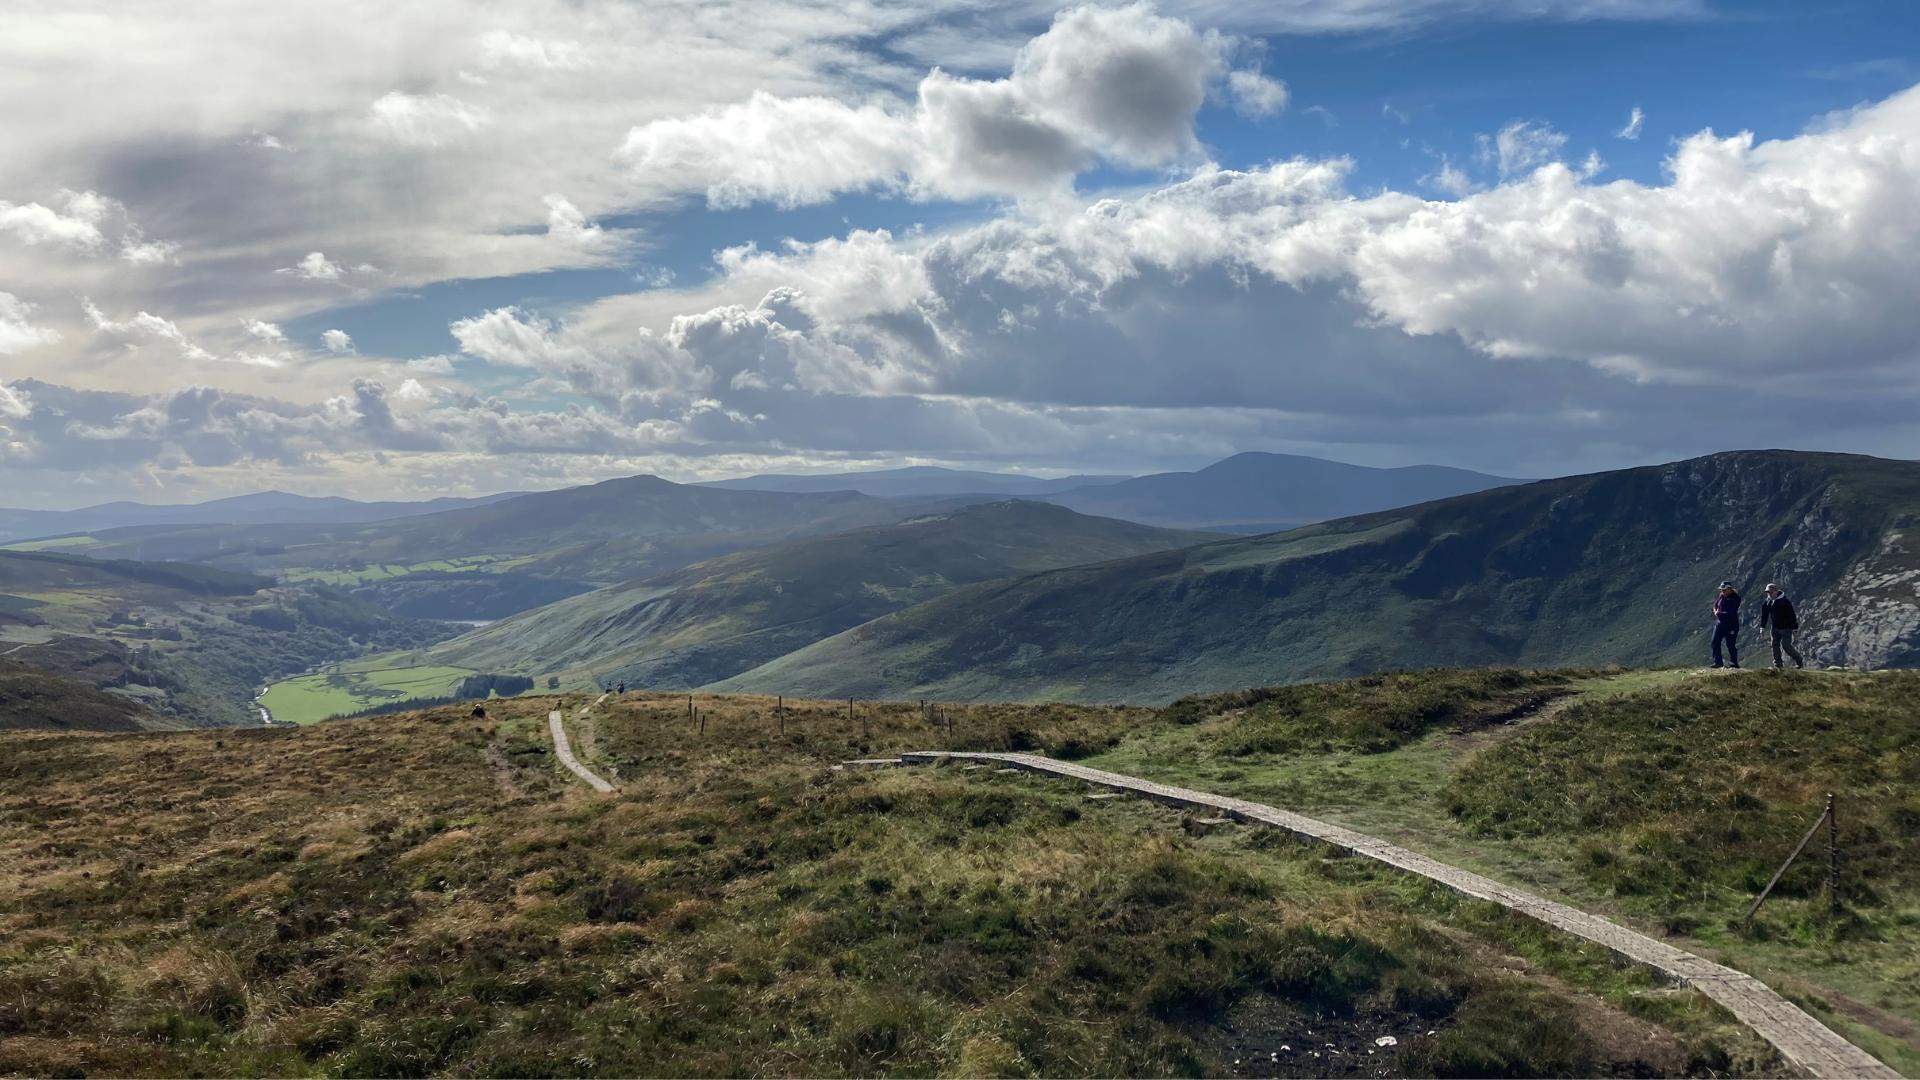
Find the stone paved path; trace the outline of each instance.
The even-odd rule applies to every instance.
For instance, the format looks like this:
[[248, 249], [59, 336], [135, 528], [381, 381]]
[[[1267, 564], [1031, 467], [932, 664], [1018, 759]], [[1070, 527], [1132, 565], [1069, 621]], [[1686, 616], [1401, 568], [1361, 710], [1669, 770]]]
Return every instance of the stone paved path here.
[[1069, 778], [1174, 805], [1211, 809], [1235, 820], [1285, 829], [1434, 880], [1460, 893], [1500, 905], [1603, 946], [1618, 955], [1653, 968], [1677, 982], [1699, 989], [1772, 1044], [1790, 1065], [1811, 1077], [1899, 1078], [1899, 1074], [1848, 1041], [1752, 977], [1591, 914], [1546, 899], [1356, 831], [1262, 804], [1159, 783], [1028, 754], [927, 751], [902, 754], [901, 764], [927, 764], [950, 760], [998, 762], [1010, 767]]
[[[564, 766], [599, 792], [608, 793], [614, 790], [613, 785], [586, 768], [574, 755], [564, 726], [562, 710], [551, 710], [548, 719], [557, 757]], [[600, 705], [608, 695], [603, 694], [593, 702], [580, 708], [579, 713], [584, 715], [590, 708]]]

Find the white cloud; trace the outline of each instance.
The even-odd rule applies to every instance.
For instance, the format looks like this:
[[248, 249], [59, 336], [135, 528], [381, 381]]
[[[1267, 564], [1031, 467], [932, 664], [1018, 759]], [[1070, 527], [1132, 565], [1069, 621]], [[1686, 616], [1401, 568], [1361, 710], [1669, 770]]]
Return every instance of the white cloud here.
[[1436, 191], [1458, 198], [1471, 193], [1476, 186], [1469, 175], [1453, 163], [1449, 158], [1441, 156], [1438, 169], [1420, 179], [1422, 184]]
[[1631, 110], [1628, 120], [1622, 128], [1615, 133], [1617, 138], [1630, 141], [1638, 139], [1643, 129], [1645, 114], [1640, 106], [1634, 105]]
[[481, 36], [479, 44], [481, 63], [486, 69], [514, 68], [570, 71], [589, 67], [585, 50], [578, 42], [540, 38], [505, 30], [492, 30]]
[[59, 340], [60, 335], [53, 330], [36, 326], [29, 319], [34, 306], [11, 293], [0, 290], [0, 355], [19, 353], [31, 348]]
[[[1038, 196], [1061, 191], [1076, 173], [1101, 160], [1128, 167], [1159, 167], [1199, 154], [1193, 121], [1211, 86], [1228, 80], [1228, 40], [1136, 5], [1115, 9], [1075, 8], [1058, 15], [1049, 29], [1019, 49], [1008, 77], [984, 81], [933, 70], [920, 81], [914, 102], [849, 104], [822, 97], [782, 97], [758, 91], [746, 101], [693, 116], [654, 121], [631, 129], [620, 152], [639, 188], [665, 193], [702, 190], [713, 205], [727, 207], [765, 200], [788, 206], [820, 202], [849, 190], [909, 191], [920, 197]], [[1248, 108], [1279, 108], [1285, 87], [1253, 72], [1240, 72], [1230, 88]]]
[[282, 329], [277, 324], [257, 319], [243, 320], [243, 327], [249, 336], [264, 341], [283, 342], [287, 339]]
[[1252, 118], [1270, 117], [1284, 110], [1289, 99], [1288, 89], [1284, 83], [1252, 70], [1235, 70], [1227, 76], [1228, 89], [1237, 111]]
[[1531, 121], [1513, 121], [1491, 136], [1477, 136], [1478, 156], [1482, 163], [1494, 165], [1503, 179], [1557, 160], [1568, 138], [1547, 124]]
[[354, 352], [354, 344], [351, 337], [347, 332], [337, 329], [330, 329], [323, 332], [322, 337], [323, 344], [328, 351], [337, 354], [348, 354]]
[[13, 419], [24, 419], [32, 414], [31, 396], [25, 390], [12, 387], [0, 382], [0, 418]]
[[323, 252], [312, 251], [302, 258], [295, 266], [281, 269], [278, 273], [294, 275], [305, 280], [333, 282], [339, 281], [347, 271], [340, 265], [327, 258]]
[[435, 146], [470, 135], [491, 123], [493, 118], [488, 110], [447, 94], [415, 95], [393, 90], [374, 101], [371, 107], [371, 122], [377, 132], [398, 142], [424, 146]]
[[99, 225], [101, 215], [96, 208], [81, 201], [82, 197], [76, 197], [68, 200], [68, 209], [65, 213], [38, 203], [16, 204], [0, 200], [0, 233], [26, 245], [47, 245], [87, 251], [98, 249], [104, 241]]

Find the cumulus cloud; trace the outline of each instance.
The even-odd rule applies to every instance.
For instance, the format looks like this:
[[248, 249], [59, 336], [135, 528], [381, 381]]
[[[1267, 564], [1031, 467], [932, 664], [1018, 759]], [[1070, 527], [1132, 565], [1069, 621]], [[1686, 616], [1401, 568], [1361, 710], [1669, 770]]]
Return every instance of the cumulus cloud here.
[[257, 319], [248, 319], [243, 321], [243, 327], [249, 336], [264, 341], [281, 342], [286, 340], [283, 330], [277, 324]]
[[348, 354], [354, 352], [354, 344], [351, 337], [347, 332], [337, 329], [330, 329], [323, 332], [322, 341], [325, 348], [330, 352], [337, 354]]
[[1273, 116], [1284, 110], [1290, 97], [1286, 84], [1253, 70], [1237, 70], [1228, 74], [1227, 83], [1231, 98], [1237, 111], [1251, 118], [1263, 118]]
[[1229, 71], [1231, 40], [1135, 4], [1120, 8], [1074, 8], [1058, 15], [1049, 29], [1018, 49], [1007, 77], [982, 81], [935, 69], [921, 80], [911, 105], [884, 101], [850, 104], [824, 97], [784, 97], [758, 92], [743, 102], [692, 116], [654, 121], [631, 129], [620, 152], [636, 184], [658, 192], [703, 191], [712, 205], [730, 207], [763, 200], [790, 206], [824, 201], [844, 191], [904, 191], [923, 198], [1030, 197], [1060, 191], [1082, 170], [1100, 161], [1137, 169], [1165, 166], [1199, 154], [1193, 122], [1211, 87], [1222, 84], [1238, 106], [1254, 115], [1270, 114], [1285, 105], [1285, 86], [1254, 71]]
[[166, 241], [146, 239], [140, 227], [132, 221], [125, 206], [117, 200], [93, 191], [61, 190], [50, 207], [37, 202], [17, 204], [0, 199], [0, 236], [29, 247], [42, 247], [89, 255], [117, 249], [120, 259], [138, 265], [175, 263], [179, 244]]
[[482, 35], [479, 42], [481, 66], [491, 69], [506, 68], [571, 71], [588, 67], [586, 51], [578, 42], [542, 38], [496, 28]]
[[284, 268], [276, 272], [284, 274], [291, 274], [305, 280], [314, 281], [337, 282], [347, 273], [342, 266], [327, 258], [323, 252], [311, 251], [292, 267]]
[[493, 118], [488, 110], [447, 94], [421, 95], [392, 91], [377, 99], [371, 106], [371, 123], [376, 132], [397, 142], [430, 147], [470, 135], [491, 123]]
[[1645, 120], [1645, 115], [1641, 107], [1637, 105], [1632, 107], [1628, 119], [1622, 128], [1615, 133], [1617, 138], [1631, 141], [1639, 139]]
[[51, 329], [35, 326], [29, 319], [34, 306], [11, 293], [0, 290], [0, 355], [19, 353], [33, 347], [57, 341], [60, 335]]

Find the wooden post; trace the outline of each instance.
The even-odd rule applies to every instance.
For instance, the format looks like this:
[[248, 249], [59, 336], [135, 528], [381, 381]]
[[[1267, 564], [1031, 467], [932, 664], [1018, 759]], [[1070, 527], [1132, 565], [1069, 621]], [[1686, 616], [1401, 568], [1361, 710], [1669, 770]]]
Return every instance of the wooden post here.
[[[1754, 916], [1788, 869], [1808, 845], [1824, 823], [1830, 825], [1830, 838], [1832, 834], [1833, 810], [1832, 795], [1822, 813], [1770, 880], [1766, 886], [1748, 909], [1743, 920], [1743, 925], [1750, 924]], [[1830, 873], [1837, 862], [1830, 860]]]
[[696, 714], [698, 718], [699, 734], [704, 736], [707, 718], [707, 712], [696, 710]]
[[777, 708], [777, 714], [778, 732], [780, 736], [784, 737], [784, 729], [785, 731], [784, 721], [785, 717], [783, 704]]
[[690, 693], [688, 696], [687, 707], [688, 705], [688, 717], [690, 721], [695, 719], [695, 713], [694, 696]]
[[1828, 826], [1828, 874], [1827, 887], [1830, 909], [1837, 912], [1840, 908], [1839, 877], [1839, 855], [1837, 837], [1837, 818], [1835, 797], [1833, 793], [1828, 794], [1825, 815]]

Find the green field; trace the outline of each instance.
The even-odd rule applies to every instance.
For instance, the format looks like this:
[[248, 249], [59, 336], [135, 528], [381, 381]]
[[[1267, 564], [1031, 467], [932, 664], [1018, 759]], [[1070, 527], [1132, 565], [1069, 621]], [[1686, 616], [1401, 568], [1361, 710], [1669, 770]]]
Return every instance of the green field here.
[[407, 699], [449, 695], [463, 678], [474, 673], [472, 669], [448, 666], [388, 668], [355, 671], [339, 670], [284, 680], [271, 685], [260, 700], [275, 722], [309, 724], [335, 716]]
[[93, 536], [78, 535], [27, 541], [4, 545], [4, 550], [33, 551], [84, 547], [99, 543]]
[[289, 582], [309, 582], [342, 587], [401, 577], [423, 572], [498, 572], [526, 562], [527, 558], [503, 559], [493, 556], [469, 556], [407, 564], [377, 563], [346, 569], [304, 567], [287, 570], [281, 575]]

